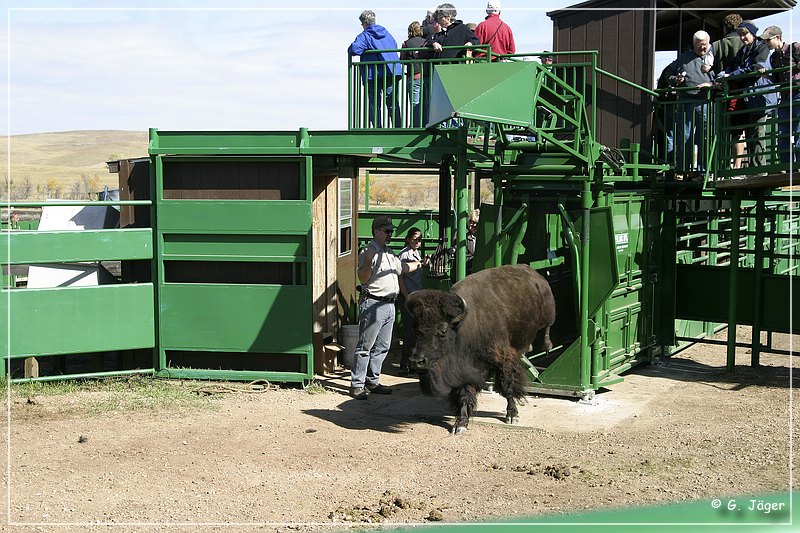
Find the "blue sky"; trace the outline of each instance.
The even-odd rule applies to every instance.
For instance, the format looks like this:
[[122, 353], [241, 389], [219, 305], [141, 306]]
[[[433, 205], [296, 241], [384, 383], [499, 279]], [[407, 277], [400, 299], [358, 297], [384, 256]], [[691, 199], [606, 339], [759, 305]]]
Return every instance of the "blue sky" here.
[[[357, 17], [364, 8], [374, 9], [379, 21], [402, 43], [409, 22], [421, 19], [430, 6], [395, 7], [402, 2], [382, 0], [330, 2], [298, 0], [294, 3], [238, 0], [212, 1], [203, 0], [115, 1], [0, 0], [5, 24], [0, 25], [3, 68], [0, 72], [0, 94], [5, 102], [0, 120], [4, 133], [18, 134], [89, 129], [145, 130], [151, 126], [164, 130], [249, 130], [346, 129], [347, 47], [361, 29]], [[502, 18], [514, 29], [518, 51], [539, 51], [552, 48], [552, 23], [546, 13], [578, 2], [542, 0], [532, 9], [530, 0], [503, 0]], [[485, 15], [485, 0], [474, 0], [468, 5], [455, 1], [461, 20], [479, 22]], [[761, 28], [776, 23], [789, 35], [792, 23], [787, 13], [756, 21]]]

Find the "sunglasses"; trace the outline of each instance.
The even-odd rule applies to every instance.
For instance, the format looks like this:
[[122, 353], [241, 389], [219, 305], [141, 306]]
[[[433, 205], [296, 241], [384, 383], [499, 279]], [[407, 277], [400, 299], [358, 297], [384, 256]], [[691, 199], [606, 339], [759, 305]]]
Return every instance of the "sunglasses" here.
[[380, 228], [378, 229], [388, 235], [392, 235], [393, 234], [393, 230], [382, 228]]

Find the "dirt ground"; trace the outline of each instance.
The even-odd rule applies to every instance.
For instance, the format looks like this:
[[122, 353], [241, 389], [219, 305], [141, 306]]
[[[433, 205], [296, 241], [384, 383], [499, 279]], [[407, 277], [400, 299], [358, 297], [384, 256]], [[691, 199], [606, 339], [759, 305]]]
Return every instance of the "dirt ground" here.
[[[12, 401], [10, 432], [10, 529], [50, 531], [105, 530], [113, 523], [127, 530], [196, 530], [203, 523], [206, 530], [341, 531], [354, 527], [462, 522], [557, 514], [785, 491], [789, 488], [790, 430], [798, 437], [797, 422], [790, 428], [790, 396], [797, 406], [798, 392], [790, 388], [792, 356], [762, 354], [762, 368], [750, 368], [748, 351], [740, 348], [735, 373], [724, 373], [724, 346], [696, 345], [657, 365], [639, 366], [626, 374], [624, 382], [599, 392], [593, 405], [563, 398], [532, 396], [522, 408], [520, 425], [513, 427], [501, 423], [505, 400], [487, 391], [479, 397], [479, 412], [466, 435], [455, 437], [448, 432], [452, 420], [443, 401], [421, 396], [416, 379], [397, 377], [396, 354], [387, 359], [383, 381], [395, 394], [356, 401], [346, 395], [348, 372], [318, 378], [327, 391], [312, 394], [297, 388], [270, 389], [262, 393], [229, 392], [214, 400], [216, 408], [173, 409], [63, 415], [63, 404], [80, 400], [69, 395]], [[774, 344], [789, 349], [789, 337], [781, 336]], [[4, 468], [4, 490], [9, 481]]]

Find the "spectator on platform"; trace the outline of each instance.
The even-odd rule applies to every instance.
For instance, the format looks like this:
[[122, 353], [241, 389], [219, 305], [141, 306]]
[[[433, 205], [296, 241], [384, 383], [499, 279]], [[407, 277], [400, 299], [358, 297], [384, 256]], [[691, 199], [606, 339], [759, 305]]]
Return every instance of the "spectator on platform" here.
[[[442, 29], [433, 36], [430, 45], [433, 50], [438, 53], [438, 57], [443, 59], [460, 58], [467, 56], [471, 56], [471, 52], [468, 47], [472, 46], [480, 44], [480, 41], [473, 31], [469, 29], [467, 25], [457, 18], [457, 9], [451, 4], [445, 3], [438, 6], [435, 15], [437, 21], [440, 25]], [[446, 47], [467, 47], [463, 48], [443, 49]]]
[[[693, 49], [684, 52], [664, 69], [659, 79], [658, 89], [678, 89], [676, 102], [673, 109], [666, 108], [667, 118], [666, 122], [667, 136], [667, 160], [675, 165], [676, 170], [680, 172], [705, 172], [705, 145], [709, 108], [708, 90], [713, 84], [713, 78], [706, 60], [711, 38], [707, 32], [700, 30], [693, 35]], [[699, 148], [697, 161], [694, 160], [695, 148]]]
[[374, 52], [378, 50], [390, 50], [398, 48], [396, 40], [392, 36], [384, 27], [376, 24], [376, 17], [374, 12], [370, 10], [364, 10], [359, 17], [362, 27], [362, 32], [358, 35], [348, 49], [349, 56], [360, 56], [361, 61], [359, 65], [362, 82], [366, 88], [368, 103], [368, 119], [370, 126], [380, 128], [382, 123], [381, 118], [380, 101], [384, 99], [391, 124], [395, 127], [401, 127], [401, 117], [399, 104], [398, 91], [402, 74], [402, 69], [397, 52]]
[[501, 7], [500, 0], [489, 0], [486, 9], [487, 16], [484, 21], [477, 25], [475, 29], [475, 34], [480, 40], [480, 44], [487, 44], [491, 46], [492, 60], [495, 61], [499, 59], [494, 54], [515, 54], [516, 50], [513, 32], [511, 28], [500, 17]]
[[[732, 132], [733, 142], [739, 145], [735, 151], [734, 168], [741, 168], [744, 161], [743, 148], [738, 141], [743, 132], [750, 166], [764, 166], [766, 162], [766, 125], [770, 112], [763, 97], [748, 97], [747, 95], [772, 82], [766, 78], [749, 76], [729, 84], [729, 88], [738, 92], [740, 96], [734, 99], [735, 103], [728, 107], [729, 111], [738, 111], [731, 118], [732, 125], [737, 126]], [[764, 42], [757, 37], [758, 29], [751, 21], [742, 21], [737, 30], [743, 46], [737, 53], [731, 66], [724, 70], [716, 79], [753, 73], [769, 67], [768, 61], [770, 50]]]
[[[408, 83], [408, 97], [410, 105], [411, 119], [410, 121], [413, 128], [418, 128], [422, 126], [423, 116], [421, 102], [422, 76], [422, 66], [419, 61], [419, 51], [400, 51], [400, 60], [413, 60], [413, 63], [406, 65], [406, 72]], [[426, 40], [422, 37], [423, 31], [419, 23], [415, 21], [408, 26], [408, 39], [402, 43], [402, 47], [411, 49], [418, 48], [423, 48]]]
[[[800, 163], [800, 71], [797, 67], [800, 63], [800, 45], [796, 42], [790, 44], [783, 41], [781, 28], [769, 25], [759, 37], [772, 52], [770, 59], [771, 69], [779, 69], [792, 66], [791, 70], [775, 73], [771, 75], [772, 82], [780, 86], [780, 103], [778, 107], [778, 136], [777, 142], [781, 164], [787, 164], [793, 160], [795, 164]], [[763, 74], [767, 69], [760, 69]], [[791, 142], [793, 136], [795, 142]]]
[[738, 27], [742, 21], [742, 17], [737, 14], [729, 14], [723, 20], [723, 26], [725, 34], [723, 38], [712, 43], [712, 51], [714, 59], [713, 64], [713, 70], [717, 75], [731, 66], [736, 55], [743, 45], [738, 32]]

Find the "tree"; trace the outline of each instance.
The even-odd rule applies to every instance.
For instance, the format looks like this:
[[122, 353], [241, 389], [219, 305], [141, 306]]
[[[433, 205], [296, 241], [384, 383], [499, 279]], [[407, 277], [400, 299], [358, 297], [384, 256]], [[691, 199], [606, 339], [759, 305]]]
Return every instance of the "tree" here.
[[55, 178], [49, 178], [46, 183], [45, 188], [45, 194], [47, 198], [52, 199], [57, 199], [61, 198], [63, 190], [62, 186], [58, 182]]

